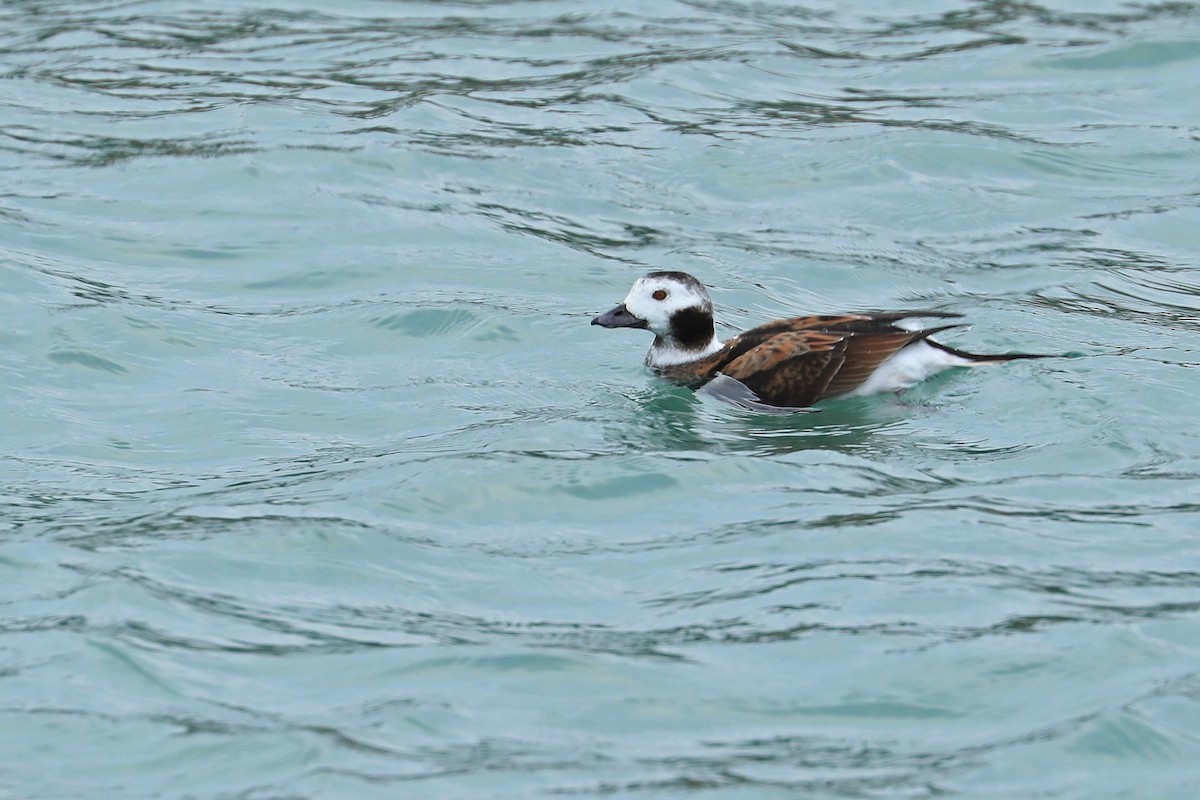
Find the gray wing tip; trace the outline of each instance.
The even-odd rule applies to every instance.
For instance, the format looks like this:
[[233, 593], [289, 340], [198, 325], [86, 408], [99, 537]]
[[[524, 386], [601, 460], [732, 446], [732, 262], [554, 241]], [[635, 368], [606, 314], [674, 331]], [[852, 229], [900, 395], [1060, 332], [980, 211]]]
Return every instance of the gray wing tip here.
[[764, 403], [753, 390], [740, 381], [719, 372], [714, 378], [699, 388], [697, 392], [746, 409], [762, 413], [775, 414], [790, 414], [816, 411], [815, 409], [804, 407], [777, 406]]

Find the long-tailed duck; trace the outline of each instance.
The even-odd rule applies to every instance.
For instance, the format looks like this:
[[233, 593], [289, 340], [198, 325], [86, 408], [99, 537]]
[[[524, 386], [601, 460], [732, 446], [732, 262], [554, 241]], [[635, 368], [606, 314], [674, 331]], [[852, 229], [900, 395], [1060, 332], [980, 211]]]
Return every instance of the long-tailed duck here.
[[823, 399], [901, 390], [948, 368], [1043, 357], [1024, 353], [979, 355], [958, 350], [934, 341], [930, 336], [958, 325], [911, 330], [895, 325], [901, 320], [918, 317], [956, 318], [962, 315], [939, 311], [890, 312], [796, 317], [768, 322], [722, 343], [715, 334], [712, 302], [703, 284], [685, 272], [661, 271], [650, 273], [636, 281], [623, 303], [591, 320], [593, 325], [649, 329], [655, 336], [644, 363], [672, 382], [699, 388], [724, 400], [759, 410], [786, 411], [809, 407]]

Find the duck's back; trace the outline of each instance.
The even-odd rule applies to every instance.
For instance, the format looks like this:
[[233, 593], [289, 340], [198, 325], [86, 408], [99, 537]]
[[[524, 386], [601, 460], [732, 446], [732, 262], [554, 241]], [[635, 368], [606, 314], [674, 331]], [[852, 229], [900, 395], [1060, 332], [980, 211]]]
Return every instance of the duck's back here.
[[949, 326], [920, 330], [908, 330], [894, 325], [898, 320], [913, 316], [958, 316], [942, 312], [890, 313], [795, 317], [773, 321], [747, 331], [729, 340], [721, 350], [708, 357], [662, 370], [664, 376], [677, 382], [697, 386], [723, 375], [745, 385], [763, 404], [786, 407], [806, 407], [824, 399], [852, 392], [864, 385], [882, 364], [901, 350]]

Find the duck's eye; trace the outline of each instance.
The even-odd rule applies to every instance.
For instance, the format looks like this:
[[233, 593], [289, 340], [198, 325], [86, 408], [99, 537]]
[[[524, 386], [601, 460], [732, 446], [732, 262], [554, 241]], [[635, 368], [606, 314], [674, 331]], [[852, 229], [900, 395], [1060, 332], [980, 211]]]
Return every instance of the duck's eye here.
[[666, 290], [660, 289], [653, 292], [652, 296], [656, 301], [660, 301], [665, 300], [668, 294]]

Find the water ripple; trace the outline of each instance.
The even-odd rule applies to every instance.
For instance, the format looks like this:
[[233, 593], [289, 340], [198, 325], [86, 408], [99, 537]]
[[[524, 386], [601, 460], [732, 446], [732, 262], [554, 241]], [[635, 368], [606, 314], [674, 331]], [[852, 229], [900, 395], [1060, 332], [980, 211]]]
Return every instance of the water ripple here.
[[[27, 797], [125, 796], [330, 797], [710, 794], [714, 797], [820, 795], [1190, 796], [1195, 782], [1197, 563], [1196, 266], [1196, 4], [880, 3], [666, 2], [308, 2], [192, 7], [169, 0], [54, 1], [0, 5], [0, 168], [3, 410], [6, 426], [0, 520], [0, 730], [4, 788]], [[641, 367], [645, 332], [601, 332], [586, 323], [653, 268], [686, 268], [711, 285], [723, 336], [776, 316], [850, 309], [933, 307], [964, 312], [977, 327], [946, 340], [970, 350], [1043, 350], [1070, 356], [946, 374], [901, 396], [834, 402], [811, 414], [763, 418], [661, 383]]]

